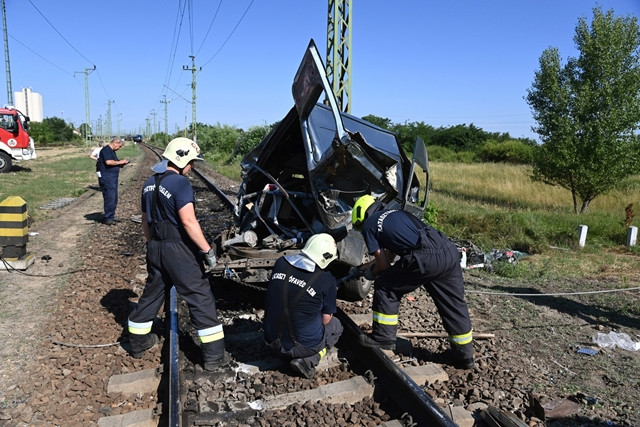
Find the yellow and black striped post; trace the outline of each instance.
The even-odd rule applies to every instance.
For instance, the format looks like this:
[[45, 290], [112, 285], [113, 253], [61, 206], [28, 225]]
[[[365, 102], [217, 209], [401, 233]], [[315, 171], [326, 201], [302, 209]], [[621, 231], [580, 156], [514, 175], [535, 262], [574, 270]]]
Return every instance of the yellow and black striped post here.
[[[33, 260], [27, 253], [26, 248], [28, 240], [28, 211], [27, 204], [20, 196], [11, 196], [0, 202], [0, 246], [2, 246], [2, 257], [5, 263], [10, 263], [12, 268], [22, 269], [31, 264]], [[18, 261], [22, 261], [17, 265], [13, 263]], [[26, 262], [30, 257], [31, 263]]]

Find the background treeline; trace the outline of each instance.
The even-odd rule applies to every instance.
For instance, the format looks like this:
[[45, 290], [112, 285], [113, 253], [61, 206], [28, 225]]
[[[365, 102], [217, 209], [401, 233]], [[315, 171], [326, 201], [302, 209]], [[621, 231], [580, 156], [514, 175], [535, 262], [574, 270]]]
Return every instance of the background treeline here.
[[[467, 163], [480, 162], [504, 162], [514, 164], [531, 164], [537, 143], [534, 139], [527, 138], [515, 138], [506, 133], [488, 132], [472, 124], [463, 124], [447, 127], [437, 127], [421, 122], [392, 123], [389, 119], [367, 114], [364, 119], [380, 127], [394, 132], [409, 155], [417, 137], [423, 138], [428, 147], [430, 160]], [[202, 150], [211, 160], [215, 160], [219, 163], [231, 163], [243, 157], [265, 137], [275, 125], [253, 126], [245, 130], [237, 127], [219, 123], [212, 125], [197, 122], [197, 140]], [[74, 131], [73, 125], [57, 117], [45, 118], [41, 123], [32, 122], [29, 131], [37, 146], [52, 146], [70, 143], [75, 144], [83, 144], [84, 140], [80, 131]], [[170, 135], [161, 132], [153, 134], [146, 140], [155, 145], [162, 146], [171, 139], [177, 136], [190, 136], [190, 126], [187, 131]], [[103, 137], [94, 135], [91, 139], [94, 146], [98, 140], [110, 140], [108, 136]]]

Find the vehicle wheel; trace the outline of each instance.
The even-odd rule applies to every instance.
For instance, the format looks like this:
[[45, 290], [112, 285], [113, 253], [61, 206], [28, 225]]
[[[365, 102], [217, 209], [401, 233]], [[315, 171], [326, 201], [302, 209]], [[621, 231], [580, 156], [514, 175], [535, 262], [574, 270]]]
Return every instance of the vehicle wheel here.
[[341, 292], [343, 300], [352, 301], [359, 301], [367, 297], [373, 285], [373, 281], [367, 280], [363, 277], [357, 279], [353, 279], [343, 283], [341, 286]]
[[[340, 291], [341, 298], [347, 301], [360, 301], [367, 297], [373, 286], [373, 281], [368, 280], [363, 277], [350, 280], [345, 282], [340, 285]], [[364, 253], [362, 259], [362, 264], [369, 262], [372, 258], [368, 253]]]
[[6, 153], [0, 151], [0, 173], [3, 173], [9, 171], [12, 167], [12, 160], [10, 156]]

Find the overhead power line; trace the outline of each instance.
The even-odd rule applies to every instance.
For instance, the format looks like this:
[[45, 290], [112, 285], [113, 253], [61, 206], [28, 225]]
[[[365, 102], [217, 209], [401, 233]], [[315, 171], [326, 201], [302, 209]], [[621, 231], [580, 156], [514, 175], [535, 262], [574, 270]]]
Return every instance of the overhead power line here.
[[28, 0], [31, 5], [42, 17], [54, 30], [69, 46], [85, 60], [90, 63], [95, 67], [94, 62], [89, 59], [71, 44], [46, 17], [33, 3], [31, 0]]

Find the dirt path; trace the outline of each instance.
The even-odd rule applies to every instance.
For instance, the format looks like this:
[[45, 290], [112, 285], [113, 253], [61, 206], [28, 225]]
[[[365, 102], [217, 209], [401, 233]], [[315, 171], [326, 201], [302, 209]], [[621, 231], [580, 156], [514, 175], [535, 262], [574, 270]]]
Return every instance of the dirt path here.
[[[68, 282], [68, 275], [75, 267], [86, 241], [86, 237], [91, 235], [94, 228], [102, 225], [97, 222], [102, 216], [102, 198], [100, 192], [91, 188], [71, 204], [55, 211], [55, 217], [46, 221], [34, 224], [29, 229], [29, 233], [39, 233], [30, 237], [27, 246], [27, 252], [34, 255], [36, 261], [24, 271], [12, 271], [0, 270], [0, 340], [3, 344], [0, 349], [0, 404], [4, 398], [4, 392], [12, 389], [21, 374], [37, 355], [43, 339], [42, 332], [51, 312], [55, 309], [53, 299]], [[135, 171], [134, 167], [122, 171], [120, 181], [126, 185]]]

